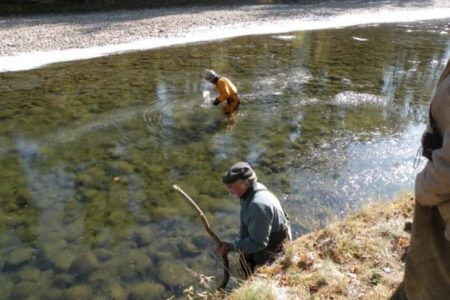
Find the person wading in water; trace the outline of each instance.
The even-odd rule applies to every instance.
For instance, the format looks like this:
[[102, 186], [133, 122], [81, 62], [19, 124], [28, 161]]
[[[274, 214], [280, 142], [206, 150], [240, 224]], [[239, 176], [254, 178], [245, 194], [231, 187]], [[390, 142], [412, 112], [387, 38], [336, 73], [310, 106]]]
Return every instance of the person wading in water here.
[[207, 69], [205, 73], [205, 79], [211, 83], [214, 84], [218, 95], [215, 100], [212, 104], [214, 105], [218, 105], [223, 102], [226, 101], [224, 109], [225, 113], [228, 117], [233, 120], [235, 111], [237, 110], [240, 104], [240, 101], [237, 93], [237, 89], [233, 83], [227, 78], [219, 75], [214, 71]]

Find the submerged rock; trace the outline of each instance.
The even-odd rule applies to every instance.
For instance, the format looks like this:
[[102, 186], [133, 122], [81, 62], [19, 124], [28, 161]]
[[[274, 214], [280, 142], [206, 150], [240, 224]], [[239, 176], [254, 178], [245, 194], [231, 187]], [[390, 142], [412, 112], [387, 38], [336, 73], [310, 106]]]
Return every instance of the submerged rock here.
[[38, 283], [29, 281], [21, 281], [15, 285], [12, 291], [11, 296], [12, 299], [28, 299], [30, 295], [36, 296], [36, 300], [40, 298], [40, 294], [42, 290], [40, 285]]
[[111, 164], [108, 174], [109, 173], [108, 175], [113, 176], [125, 175], [134, 172], [134, 166], [124, 161], [116, 161]]
[[44, 291], [42, 297], [43, 299], [50, 300], [57, 300], [62, 299], [62, 296], [64, 291], [60, 289], [56, 288], [51, 288], [49, 289]]
[[84, 253], [78, 258], [74, 261], [71, 267], [71, 270], [77, 273], [81, 276], [86, 276], [88, 275], [100, 267], [100, 264], [96, 256], [91, 252], [88, 252]]
[[127, 256], [122, 258], [120, 262], [118, 267], [118, 271], [120, 276], [123, 280], [130, 281], [134, 280], [137, 276], [141, 276], [145, 275], [149, 273], [153, 270], [153, 263], [146, 253], [138, 250], [129, 251]]
[[134, 235], [134, 238], [138, 246], [139, 247], [148, 246], [153, 240], [153, 231], [148, 227], [142, 227], [138, 229], [137, 229]]
[[196, 234], [191, 239], [194, 246], [195, 247], [200, 249], [204, 249], [211, 245], [211, 241], [207, 239], [209, 238], [209, 237], [203, 234]]
[[69, 246], [63, 237], [59, 236], [56, 232], [52, 232], [42, 239], [42, 243], [39, 247], [39, 251], [44, 257], [46, 259], [53, 263], [54, 258], [65, 249], [67, 249]]
[[158, 261], [163, 261], [170, 260], [174, 258], [178, 258], [181, 257], [180, 250], [178, 246], [178, 241], [174, 239], [160, 239], [160, 243], [152, 243], [147, 249], [149, 255]]
[[73, 284], [75, 279], [74, 278], [73, 276], [67, 273], [63, 274], [61, 274], [55, 275], [55, 276], [53, 280], [53, 285], [61, 289], [69, 287]]
[[106, 249], [102, 248], [101, 249], [97, 249], [96, 248], [95, 253], [98, 259], [102, 262], [107, 261], [113, 258], [114, 257], [114, 253]]
[[90, 299], [91, 294], [88, 286], [83, 284], [84, 285], [79, 285], [72, 287], [68, 289], [63, 292], [63, 296], [62, 298], [66, 300], [73, 300], [86, 299]]
[[173, 286], [171, 287], [179, 286], [186, 282], [190, 278], [187, 272], [186, 267], [187, 267], [184, 263], [180, 261], [173, 260], [171, 261], [166, 261], [159, 264], [158, 269], [158, 277], [160, 281], [164, 284], [168, 286]]
[[165, 289], [163, 285], [157, 283], [153, 283], [145, 282], [143, 283], [137, 283], [132, 285], [129, 289], [129, 295], [128, 299], [131, 300], [154, 300], [163, 299]]
[[75, 257], [70, 250], [64, 250], [51, 257], [50, 259], [55, 268], [60, 271], [64, 271], [65, 272], [69, 270], [75, 259]]
[[19, 266], [31, 260], [35, 251], [31, 248], [27, 247], [28, 248], [16, 249], [9, 253], [8, 258], [5, 264], [7, 267], [11, 267], [14, 268]]
[[127, 299], [127, 295], [125, 291], [122, 286], [118, 283], [111, 283], [108, 288], [108, 299], [115, 300], [125, 300]]
[[16, 192], [16, 200], [15, 202], [18, 208], [24, 208], [28, 207], [31, 203], [32, 199], [32, 194], [30, 190], [26, 189], [25, 190], [21, 190]]
[[64, 236], [66, 241], [71, 244], [75, 244], [79, 243], [79, 241], [84, 231], [84, 222], [82, 218], [79, 218], [69, 224], [65, 226]]
[[182, 241], [181, 241], [178, 246], [182, 254], [188, 256], [195, 256], [200, 254], [200, 250], [190, 241], [186, 240]]
[[13, 280], [12, 280], [11, 276], [10, 276], [5, 273], [0, 272], [0, 282], [1, 296], [5, 299], [6, 299], [10, 298], [10, 294], [12, 293], [14, 286]]
[[38, 282], [39, 280], [43, 275], [41, 271], [37, 268], [33, 267], [26, 267], [17, 272], [17, 273], [19, 281], [23, 281]]

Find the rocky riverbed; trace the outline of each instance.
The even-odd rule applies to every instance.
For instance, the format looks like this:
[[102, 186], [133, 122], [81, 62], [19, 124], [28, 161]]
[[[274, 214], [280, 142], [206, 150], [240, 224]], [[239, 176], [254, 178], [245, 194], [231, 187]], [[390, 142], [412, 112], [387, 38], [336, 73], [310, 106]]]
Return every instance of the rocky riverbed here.
[[[386, 17], [386, 22], [394, 21], [402, 16], [407, 19], [415, 12], [421, 15], [423, 19], [441, 18], [450, 13], [450, 0], [414, 1], [377, 1], [346, 0], [342, 1], [328, 1], [307, 5], [296, 4], [290, 5], [277, 5], [202, 7], [155, 9], [63, 15], [46, 15], [30, 17], [0, 18], [0, 58], [20, 55], [25, 53], [110, 46], [130, 43], [146, 40], [145, 46], [135, 44], [135, 48], [149, 48], [187, 42], [191, 39], [195, 41], [204, 36], [203, 40], [218, 39], [232, 36], [259, 33], [319, 28], [326, 26], [344, 26], [363, 22], [351, 19], [355, 15], [382, 15]], [[116, 52], [121, 50], [117, 49], [108, 52]], [[332, 20], [331, 24], [326, 22]]]

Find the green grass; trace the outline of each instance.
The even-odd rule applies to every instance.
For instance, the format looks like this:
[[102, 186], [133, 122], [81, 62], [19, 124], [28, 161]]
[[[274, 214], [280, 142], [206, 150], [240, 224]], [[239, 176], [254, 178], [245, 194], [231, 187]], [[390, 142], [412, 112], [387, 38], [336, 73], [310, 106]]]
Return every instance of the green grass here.
[[260, 268], [252, 280], [245, 283], [230, 295], [228, 299], [261, 299], [256, 297], [262, 294], [269, 296], [281, 290], [288, 296], [281, 299], [385, 299], [391, 297], [402, 281], [404, 268], [401, 258], [404, 254], [409, 244], [409, 234], [403, 230], [405, 223], [412, 220], [414, 201], [412, 195], [405, 194], [391, 203], [375, 203], [363, 209], [360, 213], [351, 216], [326, 228], [303, 236], [288, 245], [285, 256], [276, 261], [273, 265]]

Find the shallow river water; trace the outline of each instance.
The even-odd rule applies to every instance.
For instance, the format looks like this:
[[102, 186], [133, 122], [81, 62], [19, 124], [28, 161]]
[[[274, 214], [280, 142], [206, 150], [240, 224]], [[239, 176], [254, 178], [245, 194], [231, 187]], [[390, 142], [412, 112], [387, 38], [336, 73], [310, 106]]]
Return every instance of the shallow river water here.
[[[429, 100], [438, 77], [449, 56], [448, 20], [376, 25], [236, 38], [229, 40], [112, 56], [90, 60], [58, 64], [35, 70], [0, 74], [0, 255], [0, 293], [4, 299], [156, 299], [182, 295], [182, 290], [191, 285], [198, 286], [204, 276], [216, 276], [209, 285], [212, 290], [221, 278], [220, 260], [213, 253], [214, 244], [192, 211], [172, 189], [173, 184], [179, 185], [200, 205], [219, 237], [230, 240], [238, 232], [239, 202], [230, 198], [221, 181], [222, 174], [234, 162], [245, 159], [253, 165], [260, 181], [277, 194], [291, 217], [295, 237], [318, 228], [359, 208], [370, 201], [389, 201], [403, 191], [412, 191], [416, 170], [413, 165], [426, 121]], [[229, 123], [220, 109], [204, 102], [203, 91], [216, 92], [203, 78], [204, 68], [211, 68], [231, 79], [238, 87], [242, 103], [235, 124]], [[232, 286], [238, 279], [236, 257], [232, 256], [233, 275]]]

